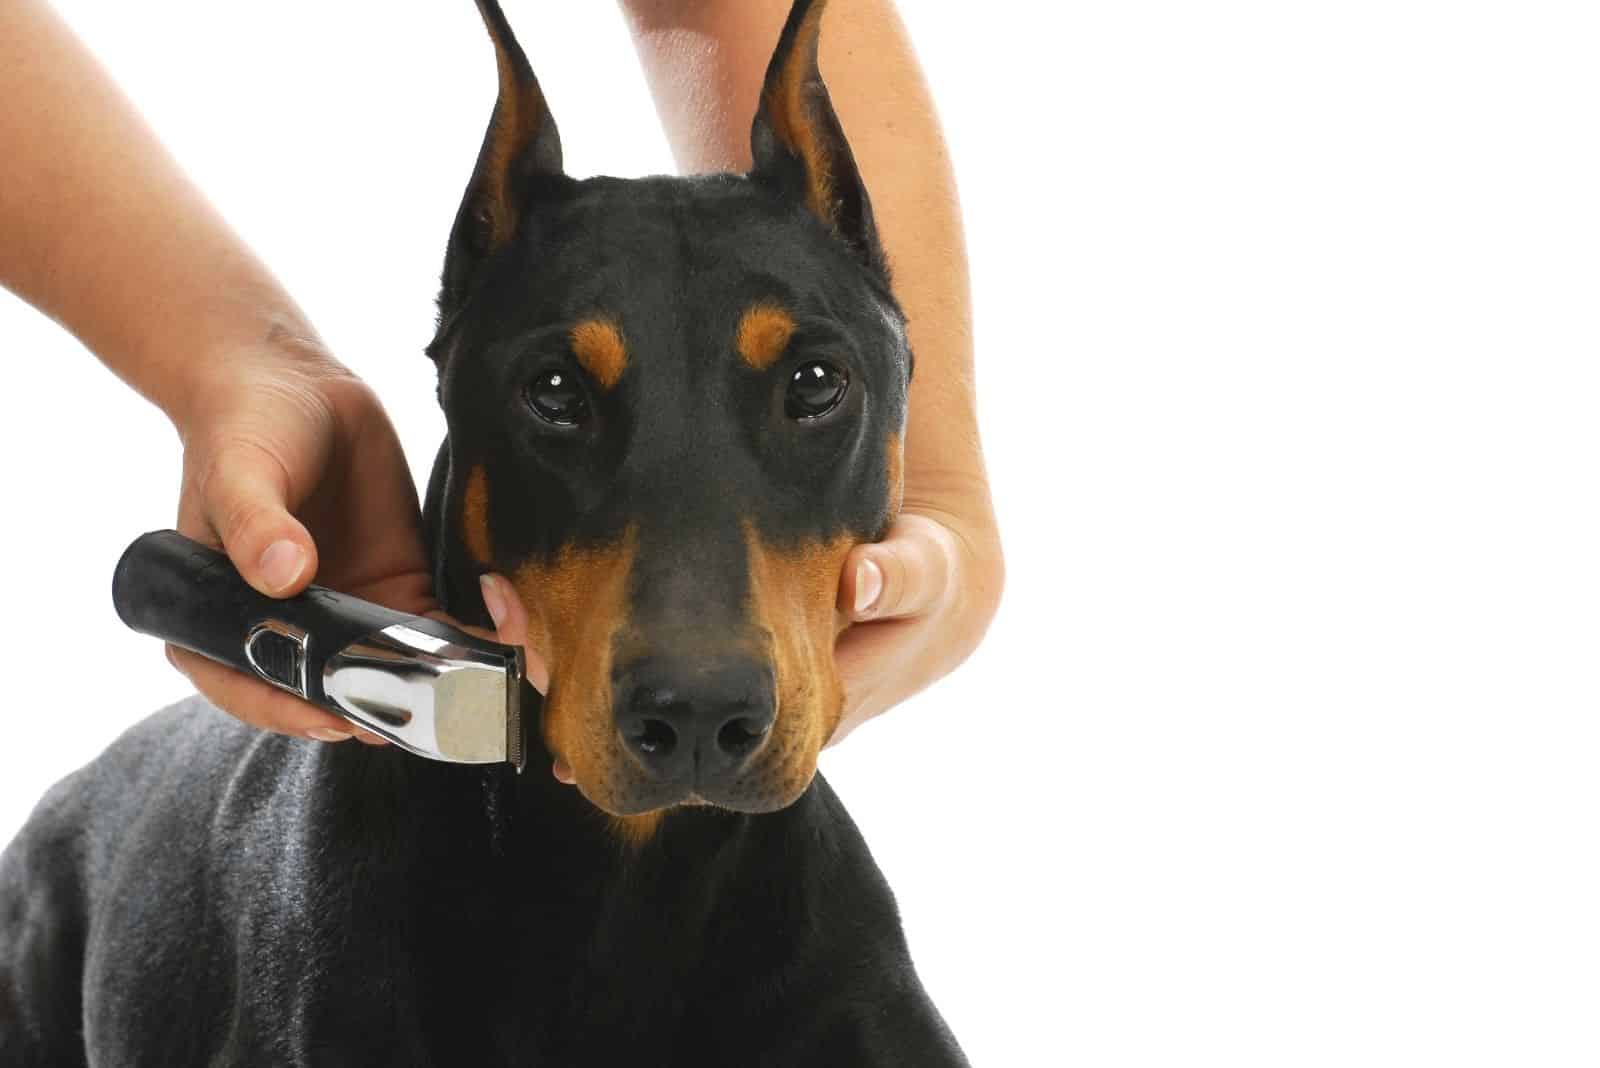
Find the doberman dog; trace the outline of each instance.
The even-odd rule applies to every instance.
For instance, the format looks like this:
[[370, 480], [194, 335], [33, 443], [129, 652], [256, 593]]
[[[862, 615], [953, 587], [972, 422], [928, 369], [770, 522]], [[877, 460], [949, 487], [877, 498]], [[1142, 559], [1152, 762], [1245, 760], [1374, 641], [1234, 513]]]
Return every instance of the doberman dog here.
[[[432, 356], [448, 431], [426, 491], [425, 526], [443, 606], [464, 622], [489, 625], [476, 577], [491, 569], [511, 576], [551, 672], [530, 774], [422, 761], [391, 747], [329, 746], [253, 731], [193, 698], [149, 718], [47, 794], [0, 864], [0, 1063], [8, 1068], [183, 1065], [906, 1066], [945, 1068], [968, 1063], [914, 973], [891, 893], [841, 803], [814, 769], [843, 703], [831, 649], [845, 619], [836, 606], [837, 580], [850, 547], [883, 535], [897, 511], [911, 354], [862, 181], [816, 65], [823, 0], [796, 0], [777, 46], [753, 125], [750, 174], [577, 180], [563, 174], [558, 133], [536, 79], [496, 0], [478, 0], [498, 57], [499, 98], [447, 247]], [[557, 758], [571, 768], [577, 791], [541, 771]]]

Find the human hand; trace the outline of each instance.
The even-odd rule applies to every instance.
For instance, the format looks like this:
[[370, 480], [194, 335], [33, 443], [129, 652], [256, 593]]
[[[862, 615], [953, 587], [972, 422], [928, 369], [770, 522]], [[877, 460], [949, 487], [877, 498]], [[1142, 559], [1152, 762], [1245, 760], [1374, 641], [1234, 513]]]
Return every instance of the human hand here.
[[842, 576], [839, 603], [855, 622], [837, 640], [834, 657], [845, 689], [844, 715], [827, 745], [835, 745], [863, 723], [918, 692], [954, 670], [977, 647], [997, 609], [1003, 584], [1004, 569], [998, 535], [988, 516], [972, 521], [949, 512], [907, 505], [882, 542], [858, 546], [847, 559]]
[[[178, 529], [191, 538], [223, 549], [246, 581], [267, 595], [286, 598], [313, 581], [404, 612], [423, 613], [435, 608], [414, 484], [392, 425], [371, 390], [325, 354], [316, 341], [299, 338], [285, 351], [281, 344], [216, 355], [203, 379], [189, 388], [182, 412], [171, 412], [185, 448]], [[374, 744], [382, 741], [340, 718], [258, 680], [171, 645], [167, 656], [210, 702], [254, 727], [326, 741], [341, 741], [353, 736]]]

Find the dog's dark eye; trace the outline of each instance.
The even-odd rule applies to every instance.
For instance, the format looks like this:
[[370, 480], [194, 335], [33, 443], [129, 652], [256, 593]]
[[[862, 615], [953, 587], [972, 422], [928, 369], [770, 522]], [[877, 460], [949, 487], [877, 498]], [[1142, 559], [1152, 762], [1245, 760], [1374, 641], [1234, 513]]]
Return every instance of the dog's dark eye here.
[[572, 374], [563, 370], [549, 370], [540, 374], [525, 390], [526, 401], [538, 416], [547, 422], [559, 426], [572, 426], [582, 422], [588, 414], [588, 405], [580, 385]]
[[797, 368], [789, 383], [785, 403], [786, 413], [790, 418], [799, 419], [817, 418], [833, 410], [841, 401], [848, 390], [849, 377], [842, 369], [823, 361], [811, 361]]

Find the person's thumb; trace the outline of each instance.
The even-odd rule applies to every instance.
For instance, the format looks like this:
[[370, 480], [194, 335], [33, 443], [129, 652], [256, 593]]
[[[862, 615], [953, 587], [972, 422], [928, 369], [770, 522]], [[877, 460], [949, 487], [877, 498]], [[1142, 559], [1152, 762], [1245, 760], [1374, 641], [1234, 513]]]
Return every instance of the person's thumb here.
[[288, 510], [289, 479], [282, 465], [264, 449], [235, 448], [221, 454], [200, 490], [202, 512], [240, 575], [258, 591], [278, 598], [293, 595], [305, 587], [315, 573], [317, 561], [315, 544], [309, 532]]
[[841, 582], [840, 605], [856, 621], [897, 618], [919, 615], [938, 604], [950, 592], [959, 563], [959, 546], [955, 535], [942, 524], [922, 516], [904, 514], [894, 523], [884, 541], [856, 546], [847, 559]]

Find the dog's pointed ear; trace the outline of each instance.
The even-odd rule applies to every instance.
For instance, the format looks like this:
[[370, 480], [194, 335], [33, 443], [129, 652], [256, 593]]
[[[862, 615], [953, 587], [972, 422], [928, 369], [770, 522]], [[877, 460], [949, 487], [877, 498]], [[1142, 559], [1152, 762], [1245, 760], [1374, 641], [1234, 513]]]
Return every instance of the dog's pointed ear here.
[[760, 105], [752, 129], [753, 179], [779, 188], [799, 199], [870, 267], [886, 277], [886, 265], [873, 220], [869, 198], [818, 67], [818, 44], [826, 0], [795, 0], [765, 77]]
[[560, 136], [538, 81], [497, 0], [475, 0], [495, 49], [498, 78], [498, 96], [474, 171], [455, 220], [447, 250], [440, 302], [441, 315], [447, 318], [461, 298], [475, 267], [513, 238], [528, 202], [539, 194], [541, 183], [563, 180]]

